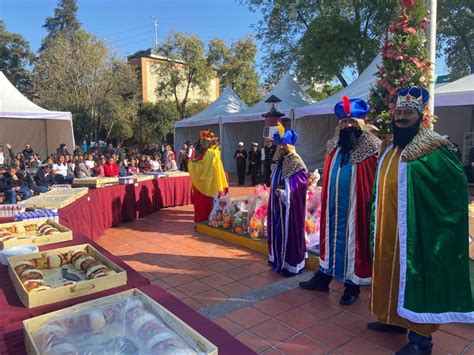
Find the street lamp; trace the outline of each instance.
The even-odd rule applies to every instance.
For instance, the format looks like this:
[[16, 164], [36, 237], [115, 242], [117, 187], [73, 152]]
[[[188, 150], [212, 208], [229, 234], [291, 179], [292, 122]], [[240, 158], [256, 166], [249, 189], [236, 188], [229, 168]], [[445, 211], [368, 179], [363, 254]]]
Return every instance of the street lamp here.
[[283, 101], [274, 95], [271, 95], [265, 102], [269, 107], [269, 111], [261, 116], [265, 118], [264, 133], [264, 138], [269, 137], [273, 137], [273, 134], [278, 131], [278, 123], [281, 122], [285, 127], [291, 119], [282, 117], [286, 115], [278, 110], [278, 104]]

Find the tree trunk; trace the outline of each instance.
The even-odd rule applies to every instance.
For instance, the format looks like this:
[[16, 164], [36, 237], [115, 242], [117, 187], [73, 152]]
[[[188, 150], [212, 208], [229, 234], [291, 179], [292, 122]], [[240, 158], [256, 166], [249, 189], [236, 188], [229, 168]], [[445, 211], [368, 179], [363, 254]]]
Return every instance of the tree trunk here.
[[340, 82], [343, 87], [347, 87], [348, 85], [347, 81], [344, 78], [341, 73], [337, 73], [339, 74], [336, 74], [336, 76]]

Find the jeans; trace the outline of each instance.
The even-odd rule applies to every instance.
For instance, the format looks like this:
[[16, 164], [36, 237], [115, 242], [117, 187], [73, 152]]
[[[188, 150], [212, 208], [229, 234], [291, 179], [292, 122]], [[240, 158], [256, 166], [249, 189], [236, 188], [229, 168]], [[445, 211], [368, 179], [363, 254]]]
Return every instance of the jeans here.
[[16, 193], [22, 195], [22, 199], [25, 200], [31, 197], [32, 194], [30, 189], [27, 187], [21, 187], [19, 191]]
[[6, 190], [4, 191], [3, 191], [5, 195], [5, 200], [4, 198], [3, 204], [16, 204], [16, 192], [12, 190]]
[[41, 186], [36, 184], [32, 184], [30, 187], [33, 191], [39, 194], [40, 193], [44, 193], [48, 191], [49, 190], [48, 187], [44, 186]]

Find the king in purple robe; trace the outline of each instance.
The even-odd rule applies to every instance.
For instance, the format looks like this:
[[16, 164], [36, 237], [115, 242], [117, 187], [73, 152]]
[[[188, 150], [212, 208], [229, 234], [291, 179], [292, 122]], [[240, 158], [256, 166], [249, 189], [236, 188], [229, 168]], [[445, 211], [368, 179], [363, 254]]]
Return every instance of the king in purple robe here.
[[285, 130], [281, 124], [279, 130], [274, 135], [274, 141], [278, 145], [278, 149], [273, 159], [274, 164], [272, 171], [267, 223], [268, 233], [268, 246], [269, 262], [273, 265], [273, 269], [284, 276], [294, 276], [301, 272], [305, 265], [305, 261], [307, 257], [304, 231], [306, 196], [308, 181], [308, 174], [307, 169], [301, 157], [297, 154], [294, 146], [298, 136], [295, 130]]

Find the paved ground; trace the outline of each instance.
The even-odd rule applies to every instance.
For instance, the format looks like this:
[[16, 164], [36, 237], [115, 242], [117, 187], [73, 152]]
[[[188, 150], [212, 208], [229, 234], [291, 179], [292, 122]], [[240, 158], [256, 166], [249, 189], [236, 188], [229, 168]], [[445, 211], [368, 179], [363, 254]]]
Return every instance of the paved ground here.
[[[164, 288], [190, 306], [218, 324], [257, 352], [267, 354], [321, 354], [325, 353], [342, 354], [391, 354], [406, 343], [406, 336], [379, 334], [366, 330], [366, 322], [373, 320], [368, 311], [368, 288], [364, 289], [359, 302], [349, 307], [340, 306], [338, 302], [343, 284], [334, 281], [329, 294], [300, 290], [296, 283], [313, 275], [309, 271], [295, 278], [285, 279], [273, 273], [267, 264], [265, 256], [253, 251], [217, 240], [195, 232], [192, 206], [187, 206], [162, 210], [141, 220], [123, 224], [115, 228], [109, 229], [98, 243], [120, 257], [135, 269], [150, 279], [152, 283]], [[453, 324], [441, 328], [434, 336], [435, 347], [433, 354], [474, 354], [474, 326]], [[232, 196], [241, 196], [249, 193], [251, 188], [232, 188]]]

